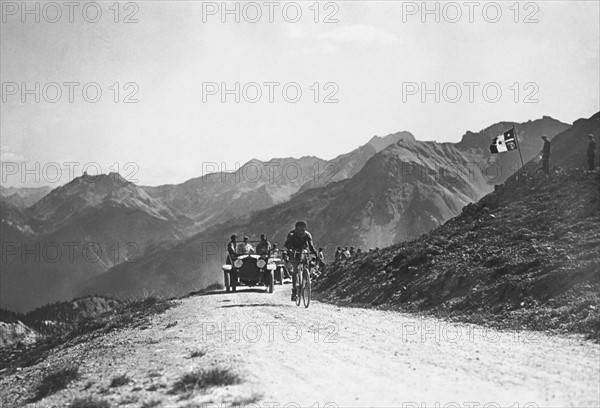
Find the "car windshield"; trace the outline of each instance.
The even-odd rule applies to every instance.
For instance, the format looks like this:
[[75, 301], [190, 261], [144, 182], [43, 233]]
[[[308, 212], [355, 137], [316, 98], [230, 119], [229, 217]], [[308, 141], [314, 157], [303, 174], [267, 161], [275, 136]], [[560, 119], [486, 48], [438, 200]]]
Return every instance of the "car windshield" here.
[[252, 241], [245, 241], [247, 242], [242, 242], [237, 244], [236, 250], [236, 254], [239, 255], [247, 254], [251, 254], [255, 253], [255, 245], [252, 245], [256, 242]]
[[[261, 246], [261, 241], [247, 241], [245, 242], [238, 242], [236, 245], [236, 255], [258, 254], [267, 255], [267, 254]], [[276, 250], [270, 249], [272, 250], [268, 253], [272, 256], [279, 256], [280, 252], [279, 248], [275, 249]], [[273, 244], [269, 242], [272, 249]]]

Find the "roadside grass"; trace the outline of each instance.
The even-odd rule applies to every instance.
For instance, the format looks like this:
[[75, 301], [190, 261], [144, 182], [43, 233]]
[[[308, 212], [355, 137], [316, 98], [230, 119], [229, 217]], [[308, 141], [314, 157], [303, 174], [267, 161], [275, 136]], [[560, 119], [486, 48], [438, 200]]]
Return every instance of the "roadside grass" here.
[[260, 401], [263, 397], [263, 395], [264, 394], [253, 391], [251, 395], [243, 397], [237, 397], [231, 404], [231, 406], [238, 407], [244, 407], [252, 405], [250, 404], [255, 404]]
[[241, 382], [240, 377], [229, 369], [216, 367], [209, 369], [198, 369], [181, 377], [173, 386], [169, 393], [172, 394], [188, 394], [197, 391], [202, 391], [212, 387], [224, 386], [237, 384]]
[[207, 354], [206, 353], [204, 350], [199, 350], [193, 350], [190, 355], [190, 358], [198, 358], [202, 357]]
[[139, 406], [139, 404], [137, 404], [138, 400], [138, 397], [134, 395], [131, 395], [126, 397], [121, 401], [119, 402], [119, 406], [132, 407]]
[[205, 292], [211, 292], [216, 290], [220, 290], [224, 289], [224, 286], [220, 283], [214, 283], [207, 286], [207, 287], [202, 290]]
[[176, 305], [177, 301], [152, 296], [140, 298], [127, 301], [121, 306], [115, 310], [110, 311], [91, 317], [84, 317], [64, 326], [62, 330], [42, 338], [34, 344], [17, 354], [5, 353], [0, 353], [0, 366], [12, 368], [31, 366], [45, 360], [51, 351], [55, 348], [63, 345], [70, 346], [78, 344], [103, 335], [111, 331], [148, 325], [151, 317], [162, 313]]
[[73, 381], [79, 377], [79, 368], [76, 366], [66, 366], [49, 372], [43, 377], [36, 387], [35, 394], [30, 400], [30, 402], [36, 402], [65, 388]]
[[110, 404], [106, 400], [97, 399], [91, 396], [87, 396], [89, 397], [75, 399], [69, 406], [69, 408], [111, 408]]
[[131, 379], [125, 374], [124, 374], [112, 378], [110, 385], [110, 388], [114, 388], [126, 385], [130, 383]]
[[222, 291], [225, 288], [223, 284], [219, 283], [213, 283], [202, 289], [191, 292], [184, 296], [184, 297], [188, 298], [186, 297], [200, 296]]
[[141, 408], [154, 408], [159, 406], [162, 402], [160, 400], [156, 400], [154, 399], [143, 403], [140, 407]]

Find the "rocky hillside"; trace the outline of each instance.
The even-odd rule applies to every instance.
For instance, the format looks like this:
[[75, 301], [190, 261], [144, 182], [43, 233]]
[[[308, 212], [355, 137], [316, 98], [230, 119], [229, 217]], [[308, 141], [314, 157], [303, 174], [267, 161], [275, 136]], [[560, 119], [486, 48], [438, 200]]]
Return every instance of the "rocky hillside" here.
[[6, 347], [15, 344], [33, 344], [40, 338], [40, 334], [20, 321], [12, 322], [8, 323], [0, 321], [0, 348]]
[[28, 216], [18, 207], [3, 199], [0, 199], [0, 211], [1, 229], [0, 239], [10, 241], [8, 230], [14, 230], [18, 231], [22, 234], [29, 236], [35, 235], [34, 229], [39, 228], [39, 223]]
[[418, 239], [359, 256], [348, 262], [333, 264], [316, 288], [321, 298], [331, 301], [436, 313], [479, 323], [491, 323], [505, 327], [525, 327], [533, 329], [553, 329], [598, 336], [600, 325], [600, 222], [600, 173], [589, 173], [575, 169], [566, 171], [552, 180], [511, 180], [476, 203], [463, 207], [462, 214]]
[[29, 326], [37, 329], [41, 332], [45, 332], [43, 326], [50, 324], [71, 323], [83, 318], [94, 316], [113, 310], [120, 306], [124, 302], [117, 299], [104, 297], [92, 296], [87, 297], [77, 298], [72, 300], [63, 302], [55, 302], [35, 309], [25, 314], [21, 314], [19, 319]]
[[27, 313], [18, 313], [8, 310], [0, 309], [0, 348], [20, 344], [27, 345], [32, 344], [43, 336], [56, 334], [69, 329], [75, 324], [83, 319], [89, 319], [109, 312], [121, 306], [123, 302], [112, 298], [96, 297], [83, 297], [64, 302], [55, 302], [36, 309]]

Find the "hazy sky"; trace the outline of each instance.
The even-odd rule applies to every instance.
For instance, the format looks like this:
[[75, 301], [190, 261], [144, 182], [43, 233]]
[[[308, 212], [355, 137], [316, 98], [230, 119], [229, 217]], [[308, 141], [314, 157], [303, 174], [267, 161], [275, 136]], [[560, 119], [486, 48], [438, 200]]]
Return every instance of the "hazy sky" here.
[[[59, 1], [60, 11], [46, 3], [28, 2], [28, 8], [39, 7], [39, 23], [34, 13], [22, 15], [22, 2], [2, 2], [1, 37], [1, 146], [4, 184], [18, 185], [24, 169], [21, 164], [16, 176], [7, 174], [6, 162], [26, 162], [29, 169], [51, 163], [99, 163], [104, 173], [118, 168], [125, 176], [135, 169], [125, 163], [137, 163], [133, 178], [146, 185], [182, 182], [202, 174], [203, 162], [226, 162], [229, 170], [248, 159], [313, 155], [328, 159], [362, 145], [373, 136], [408, 130], [421, 140], [456, 141], [468, 130], [477, 131], [501, 120], [524, 121], [548, 115], [568, 123], [600, 111], [599, 1], [479, 2], [472, 10], [463, 2], [427, 2], [431, 14], [422, 15], [422, 2], [379, 1], [285, 2], [228, 3], [229, 10], [239, 9], [240, 23], [235, 22], [235, 13], [222, 16], [222, 2], [180, 1], [121, 2], [116, 23], [114, 2], [82, 3], [71, 11]], [[82, 95], [83, 85], [93, 83], [86, 92], [90, 101], [99, 87], [103, 94], [97, 103], [87, 102]], [[240, 83], [239, 104], [233, 94], [223, 94], [210, 83], [233, 90]], [[439, 103], [434, 93], [421, 95], [422, 85], [433, 91], [439, 82]], [[132, 92], [138, 103], [122, 103]], [[94, 24], [98, 5], [103, 14]], [[35, 83], [41, 83], [36, 104]], [[263, 16], [252, 24], [259, 8]], [[293, 104], [298, 88], [303, 95]], [[254, 104], [257, 88], [263, 94]], [[69, 101], [69, 89], [74, 89], [73, 102]], [[23, 85], [34, 92], [23, 95]], [[31, 186], [34, 176], [26, 176], [27, 184]], [[269, 91], [273, 89], [273, 102], [269, 102]], [[126, 17], [137, 22], [124, 23]]]

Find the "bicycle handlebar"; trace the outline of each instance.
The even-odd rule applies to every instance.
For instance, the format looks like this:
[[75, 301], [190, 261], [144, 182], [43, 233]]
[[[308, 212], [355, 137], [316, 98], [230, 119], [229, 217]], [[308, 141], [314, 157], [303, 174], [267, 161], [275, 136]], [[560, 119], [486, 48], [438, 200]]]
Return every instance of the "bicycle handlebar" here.
[[295, 250], [287, 250], [288, 254], [290, 253], [295, 256], [296, 255], [298, 254], [303, 255], [307, 255], [311, 254], [314, 255], [316, 254], [312, 254], [309, 250], [305, 249], [301, 251]]
[[305, 250], [300, 251], [296, 250], [288, 250], [288, 256], [291, 258], [298, 258], [298, 255], [300, 255], [300, 260], [301, 258], [304, 263], [304, 261], [308, 261], [310, 257], [310, 255], [314, 256], [316, 259], [316, 254], [313, 254], [309, 251], [305, 249]]

